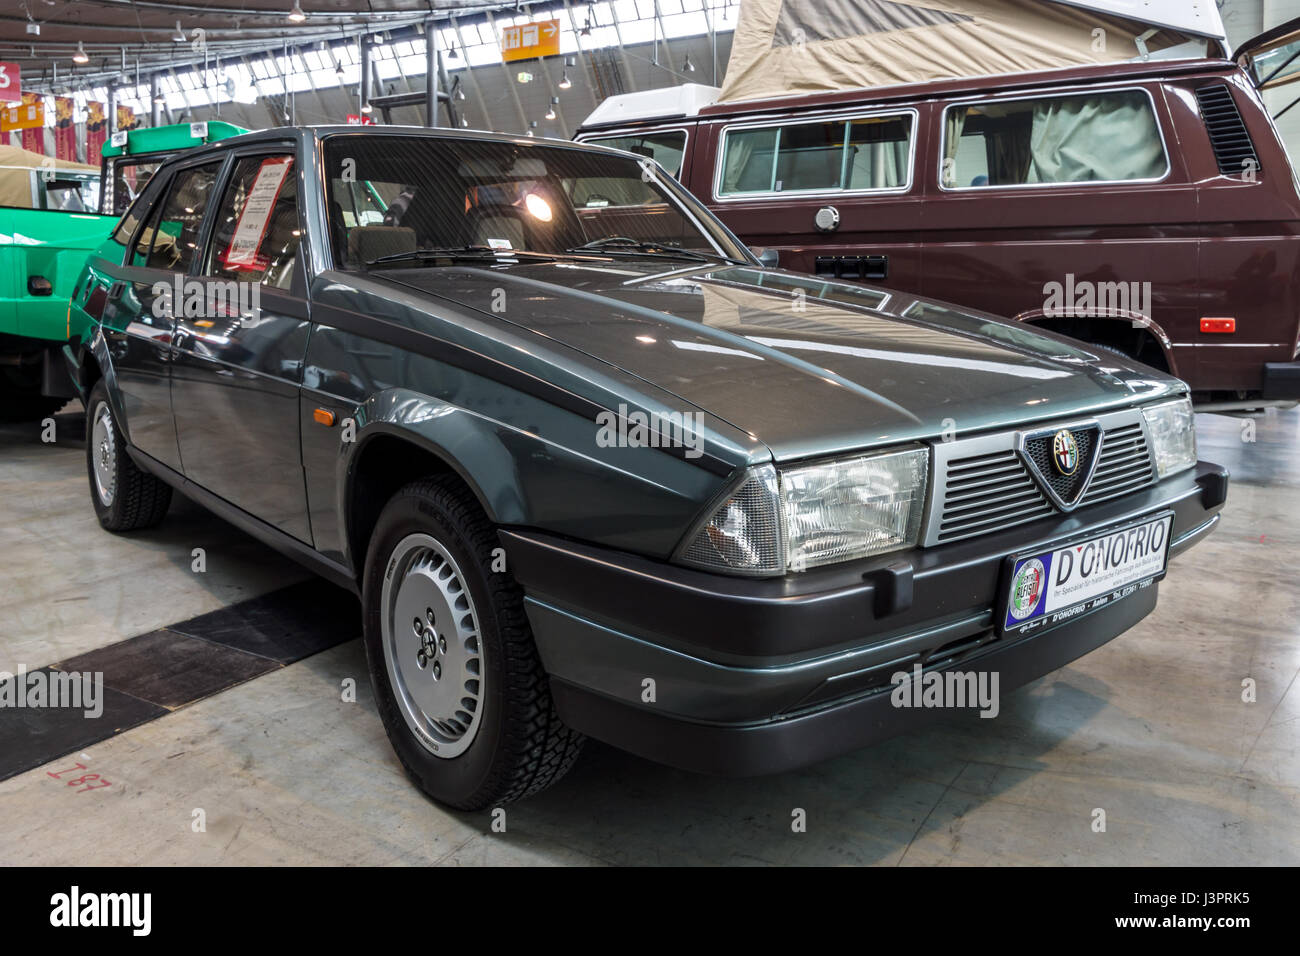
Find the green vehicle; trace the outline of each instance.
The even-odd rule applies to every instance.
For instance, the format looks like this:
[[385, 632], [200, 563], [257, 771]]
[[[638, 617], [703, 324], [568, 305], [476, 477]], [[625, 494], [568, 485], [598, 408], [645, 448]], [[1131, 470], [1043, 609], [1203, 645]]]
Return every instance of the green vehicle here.
[[0, 146], [0, 420], [32, 420], [53, 412], [75, 395], [60, 354], [60, 347], [83, 330], [70, 325], [69, 300], [71, 289], [90, 251], [106, 239], [115, 220], [98, 213], [101, 185], [99, 171], [92, 166], [62, 161], [12, 146]]
[[163, 161], [182, 151], [242, 134], [249, 130], [225, 122], [210, 121], [178, 124], [117, 132], [102, 150], [102, 180], [105, 185], [100, 197], [100, 213], [120, 217], [148, 182], [154, 172]]
[[70, 291], [89, 254], [108, 238], [113, 226], [162, 161], [184, 150], [247, 132], [228, 123], [212, 122], [175, 125], [119, 132], [104, 146], [102, 168], [55, 159], [16, 147], [0, 146], [0, 421], [31, 421], [52, 413], [76, 395], [60, 351], [67, 342], [79, 340], [85, 324], [69, 310]]

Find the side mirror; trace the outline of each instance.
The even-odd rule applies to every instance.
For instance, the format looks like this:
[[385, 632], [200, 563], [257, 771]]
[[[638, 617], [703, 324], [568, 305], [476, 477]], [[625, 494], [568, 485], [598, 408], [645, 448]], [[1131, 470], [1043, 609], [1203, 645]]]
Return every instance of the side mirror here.
[[30, 276], [27, 282], [27, 290], [30, 295], [35, 296], [50, 296], [53, 292], [53, 287], [51, 282], [47, 279], [41, 276]]
[[751, 247], [750, 251], [756, 256], [764, 268], [777, 268], [779, 265], [779, 250], [771, 247]]

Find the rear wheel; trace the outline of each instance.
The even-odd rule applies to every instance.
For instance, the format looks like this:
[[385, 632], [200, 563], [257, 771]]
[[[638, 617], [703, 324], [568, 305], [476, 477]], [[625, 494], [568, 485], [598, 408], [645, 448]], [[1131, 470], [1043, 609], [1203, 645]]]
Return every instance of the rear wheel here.
[[104, 380], [95, 385], [87, 399], [86, 444], [88, 474], [92, 503], [101, 526], [108, 530], [117, 532], [152, 527], [162, 520], [169, 507], [172, 491], [170, 486], [138, 468], [127, 453], [124, 439], [114, 418]]
[[577, 759], [583, 738], [560, 722], [524, 611], [522, 592], [508, 572], [493, 569], [493, 549], [499, 546], [495, 530], [472, 496], [454, 478], [422, 479], [403, 488], [386, 504], [370, 541], [363, 585], [366, 651], [379, 712], [396, 753], [413, 780], [432, 798], [459, 809], [474, 810], [501, 805], [540, 791], [562, 777]]

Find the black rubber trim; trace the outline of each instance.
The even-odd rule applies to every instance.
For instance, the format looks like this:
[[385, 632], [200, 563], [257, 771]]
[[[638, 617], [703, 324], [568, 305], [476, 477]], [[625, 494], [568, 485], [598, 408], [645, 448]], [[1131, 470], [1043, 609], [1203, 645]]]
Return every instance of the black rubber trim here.
[[[903, 732], [956, 716], [979, 720], [973, 712], [939, 708], [902, 708], [893, 706], [890, 687], [864, 697], [784, 719], [744, 725], [707, 724], [676, 719], [592, 693], [553, 678], [551, 691], [560, 715], [568, 725], [589, 736], [657, 762], [695, 772], [739, 776], [784, 772], [836, 756]], [[950, 667], [936, 670], [997, 671], [1000, 695], [1054, 671], [1111, 640], [1144, 618], [1155, 606], [1158, 586], [1153, 586], [1109, 607], [1011, 644], [999, 643]]]

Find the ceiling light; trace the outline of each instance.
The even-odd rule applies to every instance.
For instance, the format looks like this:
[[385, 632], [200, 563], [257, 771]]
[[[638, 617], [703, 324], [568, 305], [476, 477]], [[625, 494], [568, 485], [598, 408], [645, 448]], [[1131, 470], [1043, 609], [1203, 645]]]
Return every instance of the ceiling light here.
[[448, 59], [458, 59], [459, 55], [457, 47], [453, 44], [448, 51]]
[[172, 36], [172, 41], [179, 43], [183, 43], [187, 41], [187, 38], [182, 28], [179, 20], [177, 20], [174, 34]]
[[74, 63], [84, 64], [89, 62], [89, 58], [84, 49], [84, 44], [80, 41], [78, 43], [77, 49], [72, 58]]
[[551, 103], [550, 108], [545, 116], [546, 120], [554, 120], [558, 117], [555, 108], [559, 101], [558, 97], [551, 97], [550, 102]]
[[563, 73], [561, 81], [557, 84], [559, 89], [564, 90], [570, 89], [572, 86], [572, 82], [566, 71]]
[[695, 66], [691, 62], [688, 55], [686, 55], [683, 65], [683, 71], [688, 73], [695, 72]]
[[361, 107], [361, 112], [367, 114], [372, 113], [373, 109], [372, 105], [368, 102]]
[[525, 196], [525, 206], [530, 215], [542, 222], [550, 222], [553, 217], [553, 212], [549, 203], [540, 195], [530, 192]]
[[307, 17], [300, 5], [299, 0], [294, 0], [291, 11], [287, 14], [287, 18], [290, 22], [299, 23], [306, 21]]

